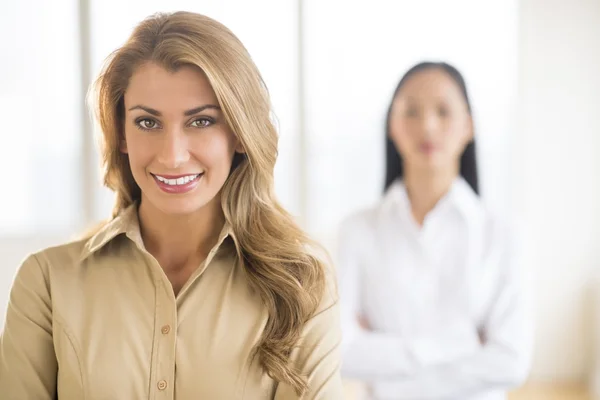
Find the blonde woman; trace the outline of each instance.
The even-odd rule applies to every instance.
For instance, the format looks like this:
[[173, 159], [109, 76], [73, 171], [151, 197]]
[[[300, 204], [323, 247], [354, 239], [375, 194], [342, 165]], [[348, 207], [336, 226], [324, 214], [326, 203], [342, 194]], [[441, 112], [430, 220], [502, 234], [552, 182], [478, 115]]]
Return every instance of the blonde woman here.
[[263, 80], [243, 45], [225, 26], [205, 16], [184, 12], [152, 16], [138, 25], [125, 45], [113, 53], [96, 83], [97, 118], [102, 131], [105, 184], [116, 192], [117, 200], [112, 219], [89, 238], [42, 251], [25, 259], [13, 284], [4, 332], [0, 340], [0, 394], [7, 399], [252, 399], [337, 399], [342, 397], [338, 352], [340, 337], [337, 297], [330, 272], [314, 251], [315, 247], [276, 200], [273, 191], [273, 171], [277, 153], [277, 135], [270, 119], [270, 102]]

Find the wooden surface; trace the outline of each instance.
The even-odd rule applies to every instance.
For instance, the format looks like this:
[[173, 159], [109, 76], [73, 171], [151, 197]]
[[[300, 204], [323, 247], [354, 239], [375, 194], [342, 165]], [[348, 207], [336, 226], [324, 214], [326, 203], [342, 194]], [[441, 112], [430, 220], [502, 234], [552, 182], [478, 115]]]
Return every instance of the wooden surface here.
[[592, 400], [592, 396], [589, 395], [584, 385], [565, 385], [543, 384], [529, 384], [509, 395], [509, 400]]
[[[582, 385], [566, 384], [540, 384], [530, 383], [510, 394], [507, 400], [595, 400], [587, 392], [586, 388]], [[358, 382], [347, 381], [344, 383], [345, 389], [345, 400], [363, 400], [362, 393], [364, 393], [364, 388], [362, 384]]]

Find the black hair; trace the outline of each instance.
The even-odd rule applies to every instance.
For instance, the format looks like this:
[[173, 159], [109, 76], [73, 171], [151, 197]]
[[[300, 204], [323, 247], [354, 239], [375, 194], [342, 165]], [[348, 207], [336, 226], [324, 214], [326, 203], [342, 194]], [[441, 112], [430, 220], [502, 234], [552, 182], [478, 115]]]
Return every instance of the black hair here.
[[[396, 88], [387, 112], [385, 128], [386, 146], [386, 172], [384, 190], [385, 192], [395, 180], [403, 177], [404, 173], [403, 162], [402, 158], [391, 139], [390, 130], [390, 122], [393, 104], [394, 100], [407, 81], [415, 74], [422, 71], [435, 69], [439, 69], [447, 73], [456, 83], [460, 88], [465, 100], [469, 114], [473, 115], [465, 81], [461, 73], [454, 67], [444, 62], [421, 62], [408, 70], [401, 79]], [[471, 187], [475, 193], [479, 194], [479, 188], [476, 157], [475, 141], [471, 140], [465, 148], [460, 160], [460, 174]]]

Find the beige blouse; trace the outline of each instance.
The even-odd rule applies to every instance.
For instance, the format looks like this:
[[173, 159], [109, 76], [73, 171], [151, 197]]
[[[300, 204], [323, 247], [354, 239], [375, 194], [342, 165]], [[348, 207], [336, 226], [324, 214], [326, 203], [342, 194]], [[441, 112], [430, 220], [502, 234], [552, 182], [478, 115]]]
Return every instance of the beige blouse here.
[[[226, 225], [217, 244], [176, 297], [170, 283], [157, 262], [145, 249], [141, 238], [136, 208], [131, 206], [90, 239], [47, 249], [28, 257], [19, 269], [11, 291], [4, 331], [0, 337], [0, 398], [14, 400], [58, 399], [63, 400], [130, 400], [153, 399], [206, 400], [295, 399], [299, 398], [290, 386], [272, 381], [251, 354], [267, 322], [267, 313], [258, 295], [250, 290], [244, 270], [236, 254], [234, 237]], [[338, 303], [334, 280], [330, 273], [328, 288], [318, 311], [307, 323], [291, 359], [293, 366], [308, 377], [309, 391], [303, 399], [343, 399], [339, 367], [340, 329]]]

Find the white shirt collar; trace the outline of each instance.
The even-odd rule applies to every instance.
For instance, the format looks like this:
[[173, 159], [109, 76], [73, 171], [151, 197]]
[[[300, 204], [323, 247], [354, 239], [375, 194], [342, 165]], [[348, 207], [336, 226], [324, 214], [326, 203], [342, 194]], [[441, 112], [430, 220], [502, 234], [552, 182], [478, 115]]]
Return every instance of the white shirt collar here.
[[[445, 209], [449, 209], [458, 211], [462, 217], [470, 221], [475, 215], [480, 216], [484, 211], [480, 198], [463, 178], [459, 176], [454, 181], [450, 189], [435, 206], [431, 213], [437, 213]], [[402, 216], [411, 216], [412, 214], [410, 202], [405, 184], [399, 179], [392, 183], [384, 196], [383, 202], [385, 209], [389, 207], [400, 212]]]

